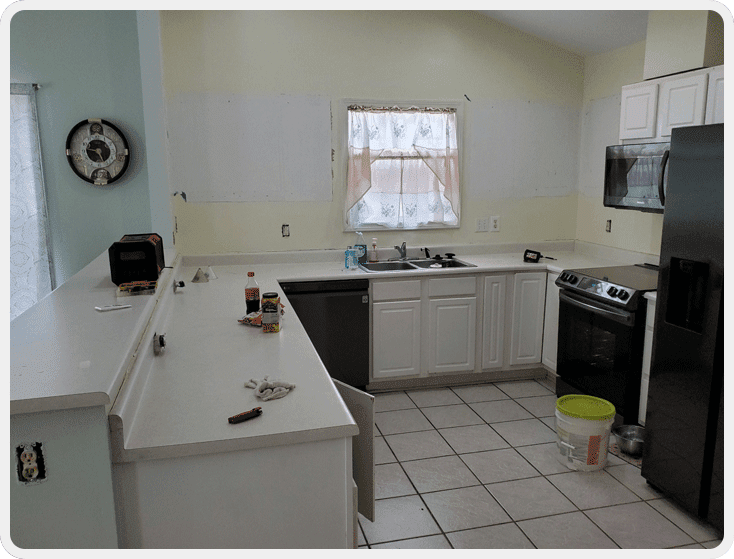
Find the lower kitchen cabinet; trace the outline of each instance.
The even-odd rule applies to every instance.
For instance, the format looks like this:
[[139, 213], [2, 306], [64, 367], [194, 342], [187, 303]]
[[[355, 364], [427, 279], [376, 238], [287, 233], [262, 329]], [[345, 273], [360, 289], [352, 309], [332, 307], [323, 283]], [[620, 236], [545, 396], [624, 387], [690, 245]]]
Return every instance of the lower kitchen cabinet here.
[[428, 369], [429, 373], [442, 373], [466, 371], [473, 371], [475, 367], [476, 329], [476, 297], [464, 297], [466, 298], [433, 299], [429, 300], [429, 360]]
[[373, 377], [377, 379], [401, 376], [414, 376], [420, 374], [421, 314], [421, 301], [416, 299], [411, 301], [381, 302], [373, 303], [372, 315], [373, 321], [372, 331], [373, 337]]
[[515, 273], [514, 280], [510, 365], [531, 364], [540, 363], [542, 358], [543, 334], [543, 321], [545, 306], [546, 280], [546, 272]]
[[556, 279], [560, 276], [556, 273], [548, 273], [546, 285], [546, 294], [542, 356], [542, 363], [551, 370], [555, 372], [557, 367], [558, 331], [559, 299], [559, 288], [555, 283]]
[[505, 318], [507, 279], [507, 275], [498, 275], [496, 276], [485, 276], [484, 281], [482, 331], [482, 369], [494, 369], [503, 367], [504, 363]]

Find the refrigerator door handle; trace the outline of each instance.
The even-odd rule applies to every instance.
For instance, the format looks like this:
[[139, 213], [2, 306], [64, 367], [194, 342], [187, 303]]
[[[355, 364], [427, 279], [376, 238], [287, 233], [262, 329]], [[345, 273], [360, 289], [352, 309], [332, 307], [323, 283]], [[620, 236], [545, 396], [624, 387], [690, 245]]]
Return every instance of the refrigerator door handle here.
[[661, 163], [661, 170], [658, 181], [658, 191], [660, 202], [663, 207], [665, 206], [665, 192], [664, 183], [665, 173], [669, 158], [670, 151], [666, 150], [663, 155]]

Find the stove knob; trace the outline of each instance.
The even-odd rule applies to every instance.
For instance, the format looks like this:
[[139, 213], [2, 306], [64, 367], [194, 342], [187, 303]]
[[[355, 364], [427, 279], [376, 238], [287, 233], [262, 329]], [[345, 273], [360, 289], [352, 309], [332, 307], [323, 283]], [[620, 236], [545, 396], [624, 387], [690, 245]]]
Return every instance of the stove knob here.
[[560, 280], [563, 281], [567, 281], [568, 278], [568, 274], [564, 272], [560, 275]]
[[575, 275], [571, 274], [568, 278], [569, 283], [574, 284], [578, 281], [578, 279]]
[[618, 291], [616, 287], [612, 286], [607, 291], [607, 292], [610, 297], [614, 297], [617, 295]]
[[618, 294], [617, 296], [618, 296], [620, 300], [624, 301], [629, 297], [629, 293], [622, 289], [623, 290], [619, 290]]

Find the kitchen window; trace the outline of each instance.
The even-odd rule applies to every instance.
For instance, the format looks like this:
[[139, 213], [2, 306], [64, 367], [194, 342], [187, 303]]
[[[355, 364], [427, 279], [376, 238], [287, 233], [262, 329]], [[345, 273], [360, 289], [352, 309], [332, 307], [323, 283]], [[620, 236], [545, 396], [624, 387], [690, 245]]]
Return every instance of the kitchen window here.
[[388, 107], [349, 105], [347, 109], [347, 189], [345, 209], [345, 229], [351, 230], [416, 229], [458, 227], [460, 215], [459, 148], [457, 140], [457, 109], [453, 107]]

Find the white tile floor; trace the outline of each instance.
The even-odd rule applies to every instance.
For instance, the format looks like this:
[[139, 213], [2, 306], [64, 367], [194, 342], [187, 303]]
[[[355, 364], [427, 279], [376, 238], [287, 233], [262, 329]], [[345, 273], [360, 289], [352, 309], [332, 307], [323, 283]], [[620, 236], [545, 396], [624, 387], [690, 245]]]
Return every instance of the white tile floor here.
[[540, 382], [531, 380], [435, 389], [411, 390], [375, 395], [377, 435], [375, 440], [376, 518], [374, 523], [360, 515], [359, 547], [364, 548], [528, 548], [551, 549], [592, 548], [714, 548], [722, 541], [714, 529], [683, 510], [648, 485], [633, 460], [610, 454], [604, 471], [575, 473], [558, 462], [554, 428], [555, 394]]

